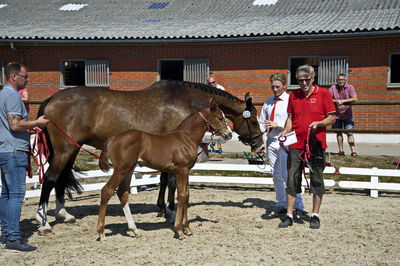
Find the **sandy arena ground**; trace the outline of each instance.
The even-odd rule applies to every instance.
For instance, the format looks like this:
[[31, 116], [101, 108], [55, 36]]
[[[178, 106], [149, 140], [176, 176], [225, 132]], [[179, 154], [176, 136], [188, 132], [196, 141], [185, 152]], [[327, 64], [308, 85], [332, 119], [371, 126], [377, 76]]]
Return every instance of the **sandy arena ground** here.
[[[270, 214], [275, 203], [273, 190], [266, 188], [249, 188], [205, 187], [191, 186], [190, 206], [188, 213], [194, 235], [182, 241], [173, 238], [174, 234], [171, 226], [162, 218], [156, 217], [156, 208], [155, 203], [158, 190], [142, 191], [130, 198], [132, 212], [137, 225], [143, 234], [139, 239], [126, 232], [127, 226], [116, 196], [113, 197], [108, 208], [106, 231], [107, 237], [106, 241], [97, 241], [96, 227], [99, 198], [99, 193], [94, 192], [75, 195], [75, 199], [67, 202], [68, 210], [77, 217], [77, 222], [73, 224], [60, 223], [54, 220], [54, 211], [50, 211], [50, 220], [55, 233], [46, 237], [37, 235], [37, 223], [32, 218], [37, 208], [37, 198], [26, 200], [22, 215], [22, 228], [24, 236], [29, 238], [31, 244], [38, 246], [38, 251], [27, 253], [15, 253], [0, 249], [0, 265], [7, 265], [247, 265], [307, 265], [312, 264], [323, 265], [400, 265], [400, 230], [399, 213], [400, 197], [399, 193], [386, 193], [377, 198], [371, 198], [365, 193], [336, 191], [325, 196], [322, 207], [321, 218], [321, 229], [311, 230], [308, 222], [283, 229], [278, 229], [279, 218]], [[306, 210], [311, 209], [311, 195], [305, 194], [304, 199]], [[49, 207], [54, 209], [54, 200]]]

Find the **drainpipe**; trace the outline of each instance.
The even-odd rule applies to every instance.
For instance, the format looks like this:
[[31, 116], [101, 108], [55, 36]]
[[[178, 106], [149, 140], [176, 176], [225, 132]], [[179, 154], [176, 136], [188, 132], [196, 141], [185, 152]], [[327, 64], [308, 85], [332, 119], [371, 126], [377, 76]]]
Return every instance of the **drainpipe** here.
[[19, 60], [21, 64], [24, 64], [25, 58], [24, 59], [24, 54], [15, 47], [14, 42], [10, 42], [10, 48], [16, 52], [19, 56], [20, 58]]

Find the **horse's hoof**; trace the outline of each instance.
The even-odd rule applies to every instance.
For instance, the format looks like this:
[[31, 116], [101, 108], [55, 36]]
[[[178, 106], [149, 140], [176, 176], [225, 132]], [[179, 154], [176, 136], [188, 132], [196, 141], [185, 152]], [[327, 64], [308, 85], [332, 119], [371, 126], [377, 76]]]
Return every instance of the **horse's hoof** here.
[[39, 227], [38, 232], [39, 235], [42, 236], [46, 236], [52, 234], [53, 234], [52, 228], [49, 226], [45, 226], [43, 227]]
[[165, 219], [165, 211], [160, 211], [158, 212], [156, 217], [164, 217]]
[[178, 233], [177, 231], [174, 236], [174, 238], [181, 240], [184, 240], [185, 238], [185, 234], [184, 236], [183, 232]]
[[60, 212], [56, 214], [56, 219], [61, 220], [65, 223], [67, 223], [71, 224], [76, 222], [75, 216], [74, 216], [70, 214], [65, 211], [60, 211]]
[[132, 231], [134, 235], [134, 236], [138, 238], [142, 236], [142, 234], [140, 230], [136, 229], [129, 229], [129, 231]]
[[105, 234], [100, 234], [98, 238], [97, 237], [97, 241], [105, 241], [106, 239], [106, 238]]
[[75, 223], [76, 222], [76, 218], [73, 216], [69, 216], [71, 217], [67, 217], [64, 219], [64, 223]]
[[192, 236], [193, 234], [193, 233], [190, 229], [186, 229], [185, 232], [186, 235], [188, 236]]
[[137, 231], [134, 231], [135, 236], [138, 238], [142, 236], [142, 234], [139, 230], [135, 230]]

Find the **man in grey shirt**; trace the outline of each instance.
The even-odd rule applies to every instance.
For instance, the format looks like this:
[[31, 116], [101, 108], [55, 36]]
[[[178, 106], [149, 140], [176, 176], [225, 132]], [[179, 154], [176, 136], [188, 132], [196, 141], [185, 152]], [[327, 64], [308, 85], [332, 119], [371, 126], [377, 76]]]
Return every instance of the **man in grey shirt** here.
[[29, 140], [29, 134], [28, 130], [37, 127], [45, 128], [48, 122], [46, 118], [42, 117], [32, 121], [28, 121], [28, 114], [18, 92], [25, 87], [28, 81], [28, 71], [26, 67], [19, 63], [9, 63], [5, 68], [6, 84], [0, 91], [0, 165], [2, 186], [1, 190], [0, 205], [0, 220], [1, 230], [0, 243], [4, 245], [6, 250], [20, 251], [25, 252], [36, 250], [36, 247], [29, 245], [26, 241], [22, 239], [19, 226], [22, 204], [25, 195], [26, 187], [26, 169], [28, 164]]

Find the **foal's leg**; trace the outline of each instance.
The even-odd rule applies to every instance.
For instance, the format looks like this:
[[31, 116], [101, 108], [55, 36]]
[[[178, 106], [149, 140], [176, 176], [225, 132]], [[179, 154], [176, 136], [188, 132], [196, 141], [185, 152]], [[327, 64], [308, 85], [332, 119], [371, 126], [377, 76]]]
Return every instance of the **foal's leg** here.
[[184, 205], [183, 212], [183, 225], [185, 233], [190, 236], [193, 235], [193, 234], [189, 226], [189, 222], [187, 214], [187, 211], [189, 202], [189, 198], [190, 192], [189, 194], [188, 184], [186, 184], [186, 193], [187, 191], [186, 201]]
[[105, 236], [104, 232], [105, 220], [106, 208], [108, 203], [110, 199], [113, 195], [116, 189], [127, 176], [130, 171], [126, 171], [122, 172], [116, 169], [114, 169], [114, 173], [113, 174], [103, 188], [102, 187], [101, 194], [101, 198], [99, 211], [97, 227], [97, 231], [99, 235], [100, 240], [101, 240], [106, 237]]
[[168, 181], [168, 172], [161, 172], [160, 179], [160, 185], [158, 197], [157, 202], [157, 206], [159, 209], [159, 213], [158, 211], [157, 217], [165, 217], [166, 213], [165, 200], [165, 192], [167, 187]]
[[137, 228], [130, 210], [129, 205], [129, 192], [131, 180], [133, 172], [130, 172], [128, 175], [122, 182], [119, 186], [117, 192], [117, 194], [120, 200], [121, 206], [123, 209], [128, 225], [128, 231], [132, 231], [135, 235], [136, 237], [140, 237], [141, 235], [140, 231]]
[[[177, 187], [178, 195], [178, 205], [176, 214], [175, 225], [177, 236], [182, 241], [185, 237], [183, 232], [183, 228], [182, 223], [184, 218], [185, 212], [184, 214], [185, 207], [187, 210], [188, 196], [188, 173], [189, 173], [188, 169], [184, 168], [181, 168], [176, 170]], [[189, 231], [191, 235], [191, 231], [186, 216], [185, 224], [185, 226]]]

